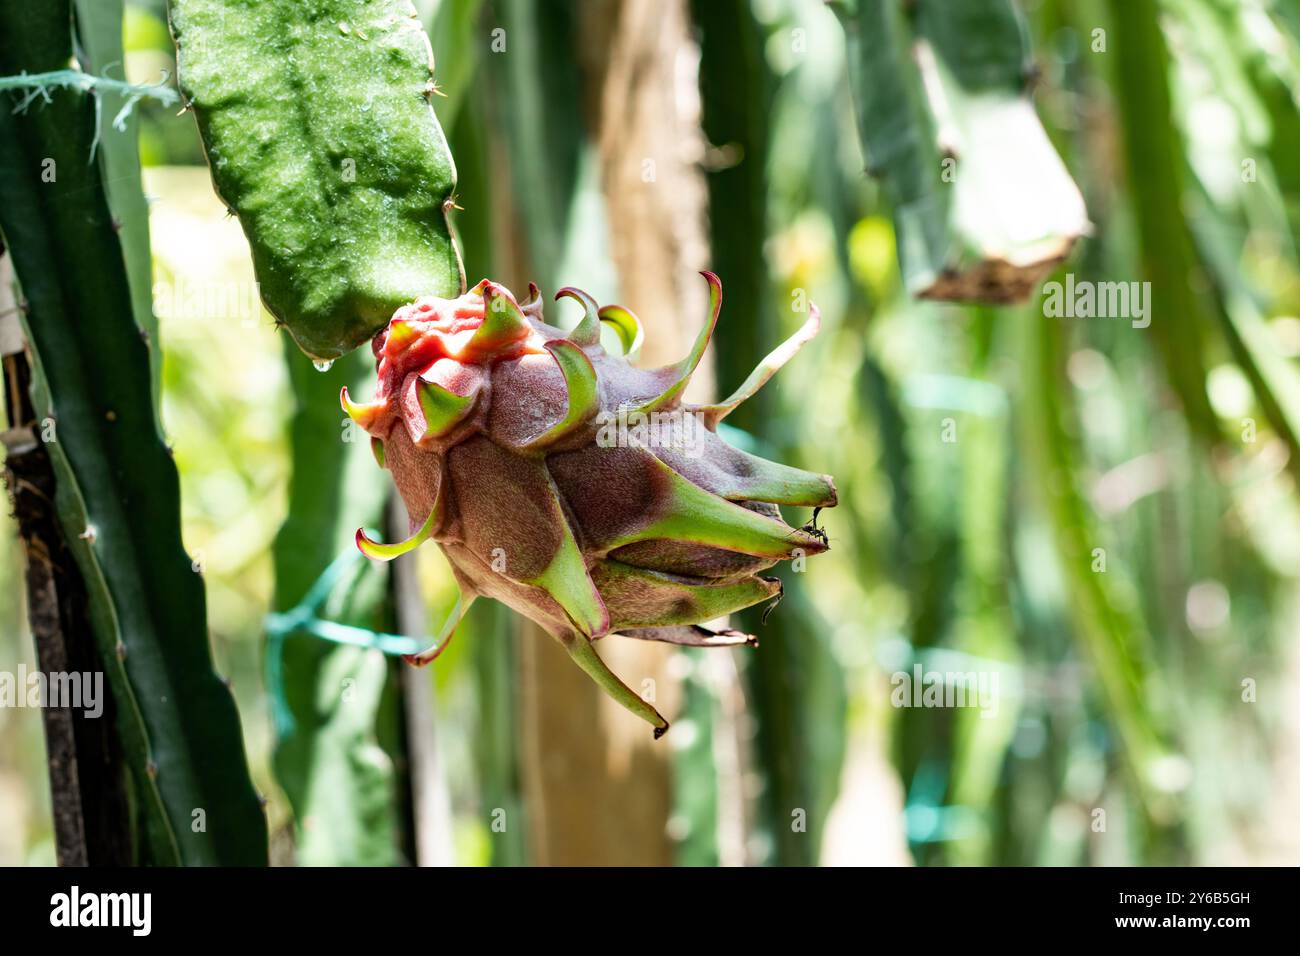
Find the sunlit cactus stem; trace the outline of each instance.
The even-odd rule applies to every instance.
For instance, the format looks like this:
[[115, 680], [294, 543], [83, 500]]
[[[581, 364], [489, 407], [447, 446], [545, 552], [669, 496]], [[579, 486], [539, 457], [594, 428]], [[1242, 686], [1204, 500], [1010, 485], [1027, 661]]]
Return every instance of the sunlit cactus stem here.
[[1025, 301], [1089, 227], [1082, 197], [1038, 119], [1030, 95], [1034, 71], [1025, 23], [1012, 0], [831, 0], [848, 39], [850, 77], [867, 171], [878, 179], [893, 208], [899, 260], [907, 289], [916, 297], [973, 302]]
[[462, 268], [448, 222], [457, 170], [432, 106], [434, 90], [430, 44], [410, 0], [171, 0], [171, 25], [177, 43], [180, 86], [197, 118], [217, 191], [238, 217], [248, 238], [264, 304], [305, 352], [320, 360], [333, 360], [367, 342], [401, 304], [421, 294], [456, 295], [463, 287]]

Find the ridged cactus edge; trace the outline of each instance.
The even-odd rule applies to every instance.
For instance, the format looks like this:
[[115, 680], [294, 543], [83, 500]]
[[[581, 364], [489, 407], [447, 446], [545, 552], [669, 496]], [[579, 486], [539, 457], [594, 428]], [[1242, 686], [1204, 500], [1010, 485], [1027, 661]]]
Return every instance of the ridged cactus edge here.
[[[0, 227], [21, 287], [24, 321], [37, 375], [32, 399], [38, 417], [54, 426], [47, 445], [56, 472], [58, 517], [88, 589], [90, 619], [117, 706], [118, 726], [141, 821], [142, 860], [158, 864], [261, 864], [267, 861], [267, 822], [248, 772], [239, 720], [229, 687], [214, 671], [207, 630], [203, 581], [181, 542], [179, 477], [154, 415], [149, 346], [136, 320], [124, 259], [98, 164], [92, 161], [97, 105], [85, 91], [60, 88], [22, 112], [0, 107]], [[0, 5], [0, 74], [41, 73], [65, 67], [73, 55], [69, 0]]]

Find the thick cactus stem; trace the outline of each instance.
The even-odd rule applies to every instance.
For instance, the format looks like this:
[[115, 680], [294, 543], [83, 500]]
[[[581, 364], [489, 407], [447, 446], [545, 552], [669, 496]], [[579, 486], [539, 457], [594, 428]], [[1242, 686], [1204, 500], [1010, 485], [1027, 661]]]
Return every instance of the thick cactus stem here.
[[397, 307], [426, 294], [453, 296], [463, 288], [463, 274], [447, 218], [456, 179], [454, 164], [427, 94], [433, 77], [430, 45], [410, 0], [173, 0], [170, 6], [181, 88], [197, 118], [219, 194], [239, 217], [251, 247], [264, 303], [308, 355], [330, 361], [366, 342], [387, 323]]
[[1029, 96], [1030, 53], [1025, 25], [1012, 0], [925, 0], [911, 5], [899, 0], [833, 0], [848, 37], [851, 80], [868, 171], [879, 179], [893, 206], [899, 260], [907, 289], [916, 297], [958, 301], [999, 303], [1025, 301], [1089, 226], [1081, 195], [1042, 127]]

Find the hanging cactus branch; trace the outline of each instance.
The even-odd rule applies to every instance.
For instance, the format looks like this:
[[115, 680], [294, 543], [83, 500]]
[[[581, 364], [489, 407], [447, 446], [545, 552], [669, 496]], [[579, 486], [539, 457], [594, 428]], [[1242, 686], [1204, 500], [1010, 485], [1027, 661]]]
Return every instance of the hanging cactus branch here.
[[1012, 0], [918, 0], [832, 0], [848, 38], [850, 76], [867, 167], [892, 203], [900, 265], [908, 291], [917, 298], [998, 303], [1025, 301], [1089, 226], [1082, 197], [1039, 121], [1029, 94], [1033, 72], [1026, 27]]
[[217, 191], [239, 217], [249, 241], [264, 304], [307, 354], [330, 361], [371, 339], [399, 306], [423, 294], [457, 295], [463, 287], [461, 267], [447, 218], [457, 174], [430, 101], [434, 92], [430, 46], [410, 0], [320, 0], [310, 4], [287, 0], [176, 0], [171, 5], [181, 87], [197, 117]]

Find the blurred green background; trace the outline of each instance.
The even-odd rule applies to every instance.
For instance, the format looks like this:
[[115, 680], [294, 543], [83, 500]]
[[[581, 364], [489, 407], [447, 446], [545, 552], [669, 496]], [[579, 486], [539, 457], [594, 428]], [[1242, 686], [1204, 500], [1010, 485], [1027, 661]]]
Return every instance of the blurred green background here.
[[[578, 731], [536, 648], [547, 639], [481, 604], [432, 671], [404, 672], [374, 651], [348, 649], [317, 670], [328, 728], [276, 757], [287, 701], [264, 626], [276, 590], [272, 546], [289, 510], [295, 377], [328, 401], [339, 382], [318, 389], [250, 299], [251, 265], [242, 232], [214, 195], [192, 117], [145, 101], [137, 108], [163, 349], [163, 418], [182, 477], [185, 546], [204, 567], [217, 668], [233, 680], [256, 783], [268, 799], [274, 862], [512, 864], [569, 861], [753, 864], [1086, 865], [1300, 863], [1300, 517], [1296, 493], [1300, 423], [1300, 3], [1295, 0], [1032, 0], [1024, 4], [1037, 58], [1037, 112], [1083, 193], [1093, 226], [1055, 278], [1156, 283], [1153, 323], [1045, 317], [1039, 295], [1024, 307], [959, 306], [911, 300], [901, 287], [890, 212], [862, 167], [839, 23], [818, 0], [727, 0], [664, 4], [656, 65], [668, 64], [678, 133], [635, 79], [627, 21], [601, 23], [602, 3], [449, 0], [416, 3], [434, 37], [441, 118], [460, 171], [458, 224], [469, 278], [583, 287], [642, 311], [637, 287], [687, 288], [692, 276], [655, 271], [690, 263], [720, 272], [728, 293], [711, 358], [720, 395], [802, 321], [790, 302], [806, 291], [823, 310], [824, 330], [733, 423], [771, 456], [836, 476], [841, 506], [822, 515], [833, 550], [785, 577], [790, 595], [749, 652], [677, 649], [651, 664], [674, 731], [652, 752], [605, 712], [587, 708]], [[0, 865], [54, 862], [39, 712], [0, 708]], [[659, 210], [705, 246], [681, 256], [640, 253], [628, 232], [657, 213], [632, 208], [618, 185], [609, 116], [625, 102], [628, 137], [673, 148], [658, 160]], [[893, 707], [895, 673], [925, 670], [997, 675], [998, 709]], [[129, 0], [125, 22], [127, 79], [149, 83], [175, 70], [162, 0]], [[0, 670], [32, 665], [16, 538], [7, 515], [0, 524]], [[414, 570], [432, 615], [452, 594], [442, 557], [427, 547]], [[374, 498], [389, 489], [384, 472], [349, 468], [345, 495]], [[302, 674], [317, 638], [287, 636], [283, 682]], [[690, 336], [655, 324], [646, 308], [647, 337], [682, 353]], [[369, 355], [328, 375], [365, 375]], [[593, 760], [573, 737], [604, 743]], [[557, 793], [589, 795], [566, 811]]]

